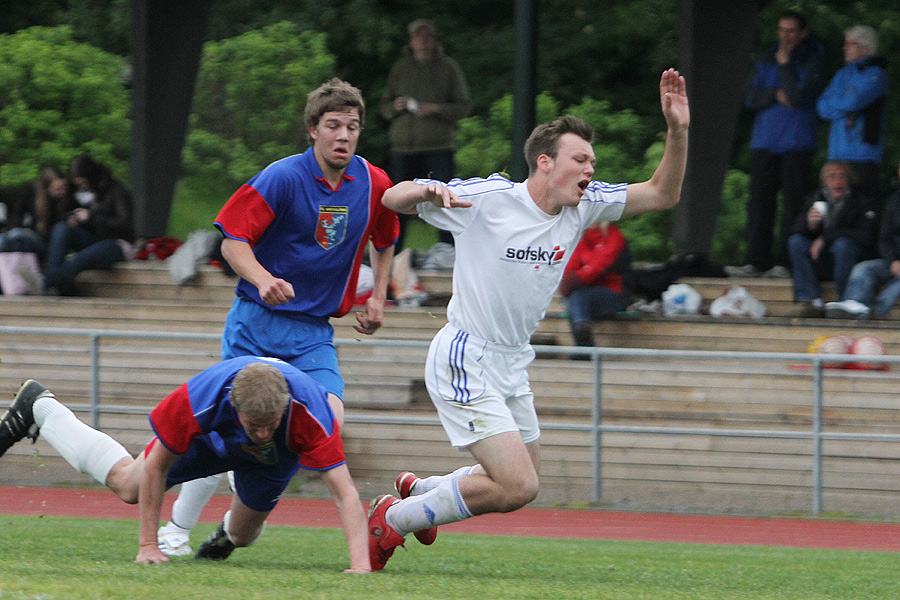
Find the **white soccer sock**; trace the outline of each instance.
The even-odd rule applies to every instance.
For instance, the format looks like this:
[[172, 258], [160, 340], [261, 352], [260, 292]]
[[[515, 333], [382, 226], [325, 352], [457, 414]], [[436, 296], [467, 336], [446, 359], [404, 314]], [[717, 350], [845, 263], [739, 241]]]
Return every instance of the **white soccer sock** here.
[[399, 535], [404, 536], [411, 532], [417, 531], [444, 524], [465, 520], [473, 516], [469, 510], [459, 490], [459, 476], [451, 479], [445, 479], [434, 489], [424, 494], [409, 497], [396, 503], [387, 509], [385, 516], [387, 523], [396, 530]]
[[438, 487], [444, 480], [451, 480], [463, 475], [468, 475], [479, 465], [470, 465], [458, 469], [448, 474], [423, 478], [419, 479], [415, 484], [410, 492], [410, 495], [421, 495]]
[[171, 522], [175, 525], [188, 531], [194, 528], [198, 522], [202, 511], [216, 490], [223, 474], [218, 474], [182, 483], [179, 493], [173, 505]]
[[120, 444], [106, 434], [90, 427], [78, 419], [70, 409], [58, 402], [52, 394], [45, 392], [34, 402], [33, 409], [35, 421], [40, 429], [40, 435], [70, 464], [80, 472], [91, 475], [99, 482], [104, 484], [113, 466], [125, 457], [131, 457], [130, 453]]

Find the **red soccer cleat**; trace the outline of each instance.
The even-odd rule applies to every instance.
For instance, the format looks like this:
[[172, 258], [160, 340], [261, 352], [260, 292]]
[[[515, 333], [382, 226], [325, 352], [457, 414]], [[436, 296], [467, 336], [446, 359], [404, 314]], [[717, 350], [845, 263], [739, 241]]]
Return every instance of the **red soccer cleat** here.
[[379, 571], [383, 569], [397, 546], [403, 546], [405, 539], [386, 523], [385, 514], [388, 508], [400, 500], [390, 495], [382, 495], [373, 500], [370, 507], [368, 524], [369, 534], [369, 547], [371, 567], [373, 571]]
[[[416, 482], [420, 480], [416, 475], [410, 472], [403, 472], [396, 478], [395, 487], [401, 499], [408, 498], [411, 494], [412, 489]], [[414, 532], [412, 533], [418, 541], [424, 545], [430, 545], [435, 542], [437, 534], [437, 526]]]

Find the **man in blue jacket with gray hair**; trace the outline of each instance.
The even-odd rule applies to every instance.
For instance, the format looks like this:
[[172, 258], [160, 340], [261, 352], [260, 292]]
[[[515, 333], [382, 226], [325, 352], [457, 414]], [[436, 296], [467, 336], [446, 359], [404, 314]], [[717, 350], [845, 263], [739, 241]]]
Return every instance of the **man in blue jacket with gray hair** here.
[[817, 110], [820, 117], [831, 122], [829, 138], [828, 160], [844, 160], [852, 166], [862, 193], [874, 199], [881, 199], [879, 171], [883, 155], [886, 120], [885, 105], [888, 86], [885, 58], [877, 55], [878, 43], [878, 34], [871, 26], [857, 25], [846, 29], [843, 47], [845, 65], [834, 76], [818, 100]]

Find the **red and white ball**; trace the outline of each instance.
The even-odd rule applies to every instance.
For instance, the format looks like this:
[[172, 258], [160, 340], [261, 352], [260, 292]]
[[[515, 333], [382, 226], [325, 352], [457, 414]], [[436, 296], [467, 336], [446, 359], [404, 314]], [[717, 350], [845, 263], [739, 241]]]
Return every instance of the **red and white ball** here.
[[[882, 356], [886, 354], [885, 346], [883, 342], [875, 336], [864, 336], [855, 340], [852, 344], [849, 350], [850, 354], [857, 355], [878, 356]], [[855, 362], [847, 364], [849, 368], [868, 370], [887, 370], [889, 364], [876, 362]]]
[[[848, 354], [854, 342], [853, 338], [845, 335], [836, 335], [832, 336], [828, 336], [819, 343], [815, 351], [820, 354], [831, 354], [835, 355]], [[828, 368], [845, 368], [848, 363], [844, 362], [829, 362], [823, 362], [823, 367]]]

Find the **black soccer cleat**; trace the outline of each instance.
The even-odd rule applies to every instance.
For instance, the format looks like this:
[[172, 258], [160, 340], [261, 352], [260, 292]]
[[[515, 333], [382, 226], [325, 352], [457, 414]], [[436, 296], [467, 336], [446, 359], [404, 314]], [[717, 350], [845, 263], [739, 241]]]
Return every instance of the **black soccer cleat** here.
[[199, 548], [195, 556], [196, 559], [223, 560], [229, 557], [236, 547], [234, 543], [228, 539], [224, 527], [224, 522], [221, 522], [213, 534], [208, 537]]
[[37, 439], [39, 432], [33, 416], [33, 405], [35, 401], [43, 392], [47, 391], [46, 387], [34, 380], [27, 380], [18, 390], [12, 403], [0, 421], [0, 457], [4, 454], [11, 446], [26, 437], [32, 438], [33, 444]]

